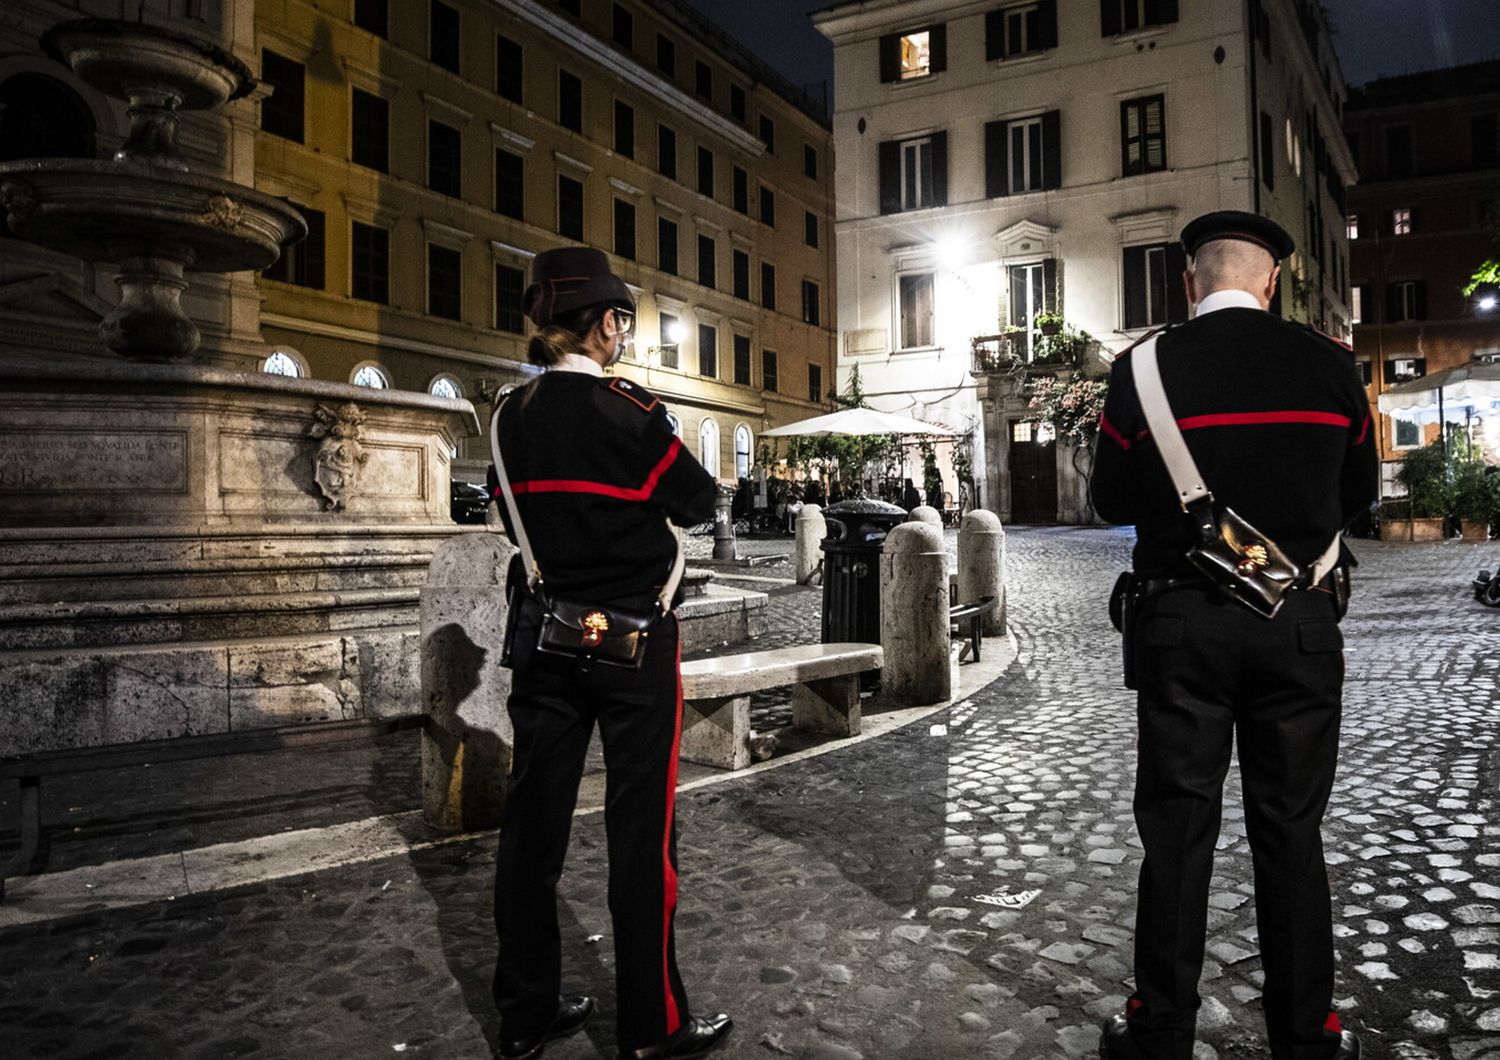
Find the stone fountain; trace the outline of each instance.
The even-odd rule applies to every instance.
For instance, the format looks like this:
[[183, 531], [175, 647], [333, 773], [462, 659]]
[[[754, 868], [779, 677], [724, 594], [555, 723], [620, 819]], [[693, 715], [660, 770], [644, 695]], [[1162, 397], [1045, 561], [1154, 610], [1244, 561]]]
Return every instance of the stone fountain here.
[[282, 201], [239, 184], [189, 170], [175, 146], [179, 110], [216, 108], [256, 87], [248, 68], [213, 42], [140, 22], [87, 19], [60, 24], [42, 35], [42, 48], [96, 90], [129, 102], [131, 134], [111, 159], [39, 159], [0, 164], [0, 200], [15, 235], [60, 252], [116, 266], [121, 299], [99, 330], [115, 360], [0, 357], [0, 754], [160, 738], [314, 720], [400, 715], [419, 711], [417, 593], [434, 546], [457, 531], [449, 517], [449, 466], [456, 444], [479, 429], [470, 403], [191, 364], [199, 333], [179, 303], [192, 273], [263, 269], [307, 231], [299, 214]]

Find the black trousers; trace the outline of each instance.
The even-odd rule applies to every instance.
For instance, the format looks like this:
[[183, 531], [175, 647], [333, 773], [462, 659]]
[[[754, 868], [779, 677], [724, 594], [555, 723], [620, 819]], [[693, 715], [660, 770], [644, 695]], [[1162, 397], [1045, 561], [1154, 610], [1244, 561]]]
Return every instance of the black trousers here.
[[1248, 838], [1252, 849], [1258, 934], [1265, 978], [1263, 1005], [1274, 1060], [1328, 1060], [1337, 1045], [1337, 1035], [1324, 1027], [1330, 1011], [1334, 972], [1330, 899], [1320, 831], [1336, 768], [1343, 674], [1342, 640], [1331, 595], [1317, 591], [1293, 591], [1276, 618], [1269, 621], [1205, 588], [1184, 588], [1151, 597], [1142, 606], [1137, 644], [1139, 741], [1134, 812], [1145, 855], [1139, 886], [1135, 963], [1137, 992], [1129, 1013], [1133, 1039], [1152, 1058], [1191, 1060], [1214, 853], [1221, 822], [1222, 788], [1237, 735]]
[[518, 621], [509, 712], [514, 726], [515, 750], [497, 860], [495, 915], [500, 946], [493, 992], [502, 1019], [501, 1040], [513, 1041], [539, 1034], [555, 1015], [561, 987], [561, 956], [556, 889], [564, 864], [579, 784], [594, 723], [598, 722], [606, 760], [606, 821], [609, 869], [609, 904], [614, 932], [619, 1045], [623, 1051], [654, 1043], [675, 1032], [688, 1016], [687, 998], [676, 965], [673, 934], [677, 887], [674, 809], [682, 710], [678, 629], [674, 615], [654, 627], [640, 671], [576, 660], [535, 651], [537, 615], [529, 606]]

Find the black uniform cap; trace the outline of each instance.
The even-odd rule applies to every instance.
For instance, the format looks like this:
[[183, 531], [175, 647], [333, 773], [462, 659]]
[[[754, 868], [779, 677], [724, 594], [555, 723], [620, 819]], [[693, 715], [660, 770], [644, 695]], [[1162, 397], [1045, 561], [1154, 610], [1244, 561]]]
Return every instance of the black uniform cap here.
[[597, 249], [585, 247], [568, 247], [544, 251], [534, 258], [531, 270], [531, 283], [524, 294], [523, 303], [525, 314], [539, 327], [545, 327], [559, 316], [594, 305], [606, 304], [634, 311], [634, 300], [627, 285], [611, 272], [605, 254]]
[[1275, 221], [1257, 214], [1241, 211], [1216, 211], [1199, 216], [1187, 224], [1180, 238], [1188, 256], [1194, 256], [1201, 246], [1212, 241], [1231, 239], [1245, 241], [1262, 247], [1278, 262], [1292, 254], [1296, 246], [1291, 236]]

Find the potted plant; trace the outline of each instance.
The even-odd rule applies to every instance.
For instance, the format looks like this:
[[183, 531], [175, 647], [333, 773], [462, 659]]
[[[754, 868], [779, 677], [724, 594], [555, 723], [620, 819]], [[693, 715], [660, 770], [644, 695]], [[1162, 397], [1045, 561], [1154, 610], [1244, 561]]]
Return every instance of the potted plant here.
[[1381, 507], [1381, 540], [1434, 541], [1443, 540], [1446, 520], [1452, 508], [1453, 491], [1448, 458], [1441, 441], [1435, 441], [1423, 447], [1408, 452], [1396, 476], [1396, 481], [1406, 488], [1407, 494], [1404, 500], [1386, 501]]
[[1034, 320], [1036, 327], [1043, 336], [1051, 336], [1056, 335], [1064, 329], [1064, 319], [1059, 313], [1043, 311], [1036, 314]]
[[1461, 521], [1463, 540], [1480, 542], [1488, 540], [1490, 526], [1500, 505], [1500, 491], [1497, 487], [1497, 478], [1471, 447], [1455, 445], [1452, 472], [1453, 512]]

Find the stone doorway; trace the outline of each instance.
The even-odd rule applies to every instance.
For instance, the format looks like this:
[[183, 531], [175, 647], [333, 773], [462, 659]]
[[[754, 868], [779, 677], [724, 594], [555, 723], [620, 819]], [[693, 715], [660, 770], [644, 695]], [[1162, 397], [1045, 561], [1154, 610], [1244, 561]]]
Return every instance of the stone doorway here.
[[1058, 521], [1058, 501], [1057, 449], [1052, 438], [1042, 436], [1036, 424], [1022, 420], [1009, 421], [1010, 522], [1027, 524], [1052, 524]]

